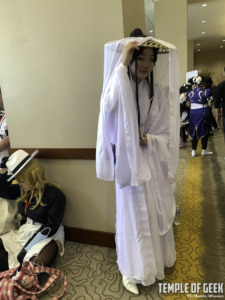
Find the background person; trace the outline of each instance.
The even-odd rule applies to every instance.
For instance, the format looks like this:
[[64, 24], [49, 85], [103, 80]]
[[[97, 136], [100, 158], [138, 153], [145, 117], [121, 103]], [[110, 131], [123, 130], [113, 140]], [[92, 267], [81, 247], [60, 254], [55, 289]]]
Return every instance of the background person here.
[[213, 108], [214, 101], [213, 92], [213, 87], [212, 89], [213, 82], [211, 77], [207, 76], [203, 77], [203, 87], [206, 89], [210, 89], [213, 99], [211, 102], [211, 106], [208, 106], [208, 112], [211, 122], [210, 131], [209, 129], [211, 135], [213, 135], [213, 130], [216, 131], [220, 130], [219, 129], [217, 122], [213, 114], [212, 108]]
[[187, 95], [186, 101], [190, 103], [189, 128], [189, 133], [192, 139], [192, 157], [196, 157], [196, 152], [198, 141], [201, 138], [202, 149], [201, 154], [202, 156], [207, 155], [211, 155], [214, 153], [206, 151], [207, 147], [209, 134], [209, 130], [210, 124], [205, 123], [205, 120], [208, 116], [208, 105], [211, 105], [211, 101], [213, 100], [210, 89], [205, 89], [201, 86], [202, 82], [202, 78], [199, 76], [193, 77], [194, 89], [188, 92]]
[[[16, 228], [17, 224], [15, 221], [15, 217], [17, 213], [17, 203], [14, 202], [3, 198], [0, 198], [0, 209], [1, 213], [0, 224], [0, 235], [10, 230]], [[5, 158], [7, 159], [8, 153], [8, 148], [10, 147], [10, 143], [9, 139], [8, 132], [7, 122], [4, 109], [1, 88], [0, 89], [0, 169], [3, 162], [3, 166], [4, 165], [4, 161], [2, 162], [2, 159]]]
[[219, 125], [221, 118], [221, 111], [222, 109], [222, 114], [223, 130], [225, 135], [225, 81], [224, 81], [217, 85], [216, 90], [215, 101], [214, 106], [215, 104], [216, 120]]
[[187, 138], [188, 134], [189, 120], [189, 112], [190, 108], [186, 106], [186, 94], [188, 90], [189, 86], [189, 85], [185, 84], [187, 85], [182, 85], [179, 90], [180, 94], [180, 98], [179, 96], [180, 102], [180, 114], [181, 120], [180, 133], [181, 141], [179, 147], [179, 148], [183, 148], [186, 147]]
[[5, 113], [3, 103], [3, 101], [1, 89], [0, 87], [0, 162], [2, 157], [8, 156], [8, 148], [10, 147], [10, 143], [8, 134], [8, 130]]

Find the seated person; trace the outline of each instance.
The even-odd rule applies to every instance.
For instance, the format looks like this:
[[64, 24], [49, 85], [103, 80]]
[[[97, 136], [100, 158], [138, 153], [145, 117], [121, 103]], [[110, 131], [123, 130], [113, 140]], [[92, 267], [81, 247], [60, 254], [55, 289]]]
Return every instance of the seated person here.
[[[16, 223], [14, 218], [17, 213], [17, 204], [15, 201], [11, 201], [3, 198], [0, 198], [0, 209], [1, 213], [0, 224], [0, 235], [12, 229], [15, 229]], [[8, 148], [10, 147], [10, 143], [8, 134], [8, 130], [6, 118], [4, 109], [3, 105], [3, 101], [2, 97], [1, 88], [0, 89], [0, 165], [1, 163], [1, 159], [4, 157], [8, 156]], [[1, 169], [1, 164], [0, 167]]]
[[[38, 152], [37, 150], [31, 155], [22, 150], [17, 150], [7, 160], [5, 168], [1, 167], [0, 182], [0, 197], [17, 200], [19, 213], [26, 217], [27, 221], [17, 230], [12, 230], [0, 236], [0, 272], [10, 268], [19, 267], [23, 261], [33, 261], [44, 265], [49, 267], [55, 259], [58, 253], [63, 254], [64, 246], [64, 229], [62, 225], [63, 216], [66, 203], [66, 197], [58, 186], [45, 177], [44, 168], [34, 157]], [[18, 184], [12, 184], [11, 181], [15, 178]], [[13, 175], [9, 177], [7, 174], [8, 169]]]
[[8, 156], [8, 148], [10, 147], [10, 143], [8, 134], [8, 130], [7, 125], [6, 118], [3, 105], [3, 101], [2, 97], [1, 88], [0, 89], [0, 161], [2, 157]]

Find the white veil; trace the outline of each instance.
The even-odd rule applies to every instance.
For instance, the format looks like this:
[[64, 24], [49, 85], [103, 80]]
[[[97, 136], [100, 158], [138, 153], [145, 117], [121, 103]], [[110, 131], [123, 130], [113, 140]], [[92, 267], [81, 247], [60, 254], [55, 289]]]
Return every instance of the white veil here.
[[[109, 81], [112, 76], [115, 69], [121, 62], [122, 58], [122, 50], [125, 45], [131, 41], [137, 41], [139, 46], [144, 43], [150, 44], [146, 47], [152, 47], [159, 48], [157, 61], [154, 68], [154, 86], [160, 86], [163, 90], [169, 105], [169, 154], [168, 177], [169, 182], [174, 182], [176, 174], [179, 150], [179, 132], [180, 128], [179, 103], [179, 70], [178, 51], [174, 46], [166, 42], [150, 37], [140, 37], [136, 38], [132, 37], [133, 38], [125, 38], [121, 40], [106, 43], [104, 47], [104, 80], [101, 101], [100, 116], [103, 109], [103, 104], [104, 94]], [[96, 163], [97, 177], [106, 180], [113, 180], [114, 176], [114, 160], [109, 137], [101, 123], [105, 121], [103, 115], [99, 118], [97, 143], [96, 152]], [[103, 156], [102, 147], [104, 148], [104, 154]], [[101, 167], [104, 163], [104, 167], [102, 170]]]

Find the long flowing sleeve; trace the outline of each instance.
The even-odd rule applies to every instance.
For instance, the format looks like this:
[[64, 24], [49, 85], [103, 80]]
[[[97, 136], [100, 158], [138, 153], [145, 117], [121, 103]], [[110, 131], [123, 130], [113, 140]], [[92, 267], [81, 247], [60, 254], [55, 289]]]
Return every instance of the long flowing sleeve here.
[[[99, 120], [98, 137], [97, 143], [96, 162], [97, 177], [106, 180], [113, 180], [114, 172], [115, 167], [116, 180], [121, 188], [128, 185], [137, 186], [151, 179], [151, 175], [150, 171], [146, 165], [139, 143], [139, 134], [136, 109], [132, 90], [126, 67], [125, 68], [121, 63], [115, 70], [109, 83], [101, 100], [101, 108]], [[114, 158], [111, 144], [115, 144], [116, 164], [114, 167]]]

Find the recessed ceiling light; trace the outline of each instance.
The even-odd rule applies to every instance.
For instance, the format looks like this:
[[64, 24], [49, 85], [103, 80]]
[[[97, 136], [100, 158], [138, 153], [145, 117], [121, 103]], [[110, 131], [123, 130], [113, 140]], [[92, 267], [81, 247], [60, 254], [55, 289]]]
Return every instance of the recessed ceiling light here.
[[225, 42], [225, 40], [222, 41]]
[[153, 30], [148, 31], [151, 33], [153, 33]]
[[221, 45], [220, 48], [223, 48], [223, 45]]
[[202, 32], [202, 34], [205, 34], [205, 32]]
[[203, 6], [201, 7], [206, 7], [208, 5], [205, 3], [201, 5]]
[[200, 49], [199, 49], [196, 51], [200, 52]]
[[202, 23], [206, 23], [206, 21], [204, 20], [202, 20]]
[[200, 43], [198, 43], [197, 46], [200, 46]]

